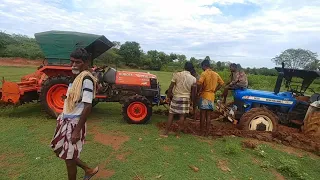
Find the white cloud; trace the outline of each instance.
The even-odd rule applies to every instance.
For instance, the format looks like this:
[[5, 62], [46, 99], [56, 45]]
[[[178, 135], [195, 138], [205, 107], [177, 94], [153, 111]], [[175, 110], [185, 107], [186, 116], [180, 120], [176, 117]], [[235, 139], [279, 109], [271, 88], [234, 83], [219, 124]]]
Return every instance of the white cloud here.
[[[173, 52], [186, 54], [189, 58], [193, 56], [202, 58], [208, 55], [213, 59], [234, 61], [248, 66], [273, 66], [270, 59], [287, 48], [295, 47], [307, 48], [316, 52], [320, 52], [318, 35], [320, 31], [320, 1], [310, 1], [306, 2], [294, 0], [290, 1], [280, 0], [180, 0], [156, 0], [152, 1], [146, 0], [120, 0], [116, 1], [98, 0], [85, 1], [81, 0], [70, 0], [66, 1], [60, 0], [34, 0], [30, 2], [19, 0], [4, 0], [0, 7], [0, 24], [1, 30], [11, 33], [19, 33], [31, 36], [37, 32], [52, 30], [68, 30], [99, 34], [103, 34], [111, 40], [124, 41], [138, 41], [145, 51], [152, 49], [162, 50], [168, 53]], [[227, 15], [217, 7], [227, 5], [240, 5], [238, 4], [254, 5], [260, 8], [249, 16], [238, 18]]]

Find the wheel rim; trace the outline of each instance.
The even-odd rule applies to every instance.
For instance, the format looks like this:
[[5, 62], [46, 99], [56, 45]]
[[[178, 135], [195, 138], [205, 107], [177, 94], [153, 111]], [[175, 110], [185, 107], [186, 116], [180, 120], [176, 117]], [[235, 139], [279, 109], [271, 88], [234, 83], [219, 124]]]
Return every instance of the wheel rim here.
[[250, 121], [249, 126], [249, 130], [266, 131], [272, 131], [273, 129], [273, 124], [272, 120], [268, 117], [264, 115], [260, 115], [255, 117]]
[[53, 85], [49, 90], [46, 96], [46, 99], [49, 107], [54, 111], [58, 113], [62, 113], [64, 104], [64, 100], [62, 97], [66, 95], [68, 86], [64, 84], [55, 84], [57, 85]]
[[128, 117], [134, 121], [140, 121], [144, 119], [147, 115], [147, 109], [146, 105], [140, 102], [134, 102], [130, 104], [127, 109], [127, 113]]

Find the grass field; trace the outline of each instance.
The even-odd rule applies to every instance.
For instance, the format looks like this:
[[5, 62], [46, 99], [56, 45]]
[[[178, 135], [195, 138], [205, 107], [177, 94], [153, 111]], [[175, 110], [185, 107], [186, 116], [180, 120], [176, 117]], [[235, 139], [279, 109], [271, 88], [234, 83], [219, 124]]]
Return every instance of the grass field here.
[[[216, 139], [198, 137], [183, 134], [178, 138], [172, 134], [169, 138], [163, 139], [159, 138], [159, 131], [155, 123], [168, 120], [166, 116], [153, 115], [150, 123], [146, 125], [129, 125], [122, 121], [120, 106], [118, 103], [100, 103], [94, 108], [89, 120], [87, 142], [81, 155], [82, 159], [92, 166], [100, 165], [100, 171], [94, 179], [211, 179], [240, 179], [263, 179], [267, 180], [282, 179], [320, 179], [320, 158], [307, 152], [279, 145], [260, 142], [259, 148], [253, 149], [242, 148], [241, 142], [245, 139], [234, 137], [227, 137]], [[6, 107], [0, 109], [0, 143], [0, 179], [66, 179], [67, 175], [64, 162], [54, 156], [49, 145], [55, 126], [55, 120], [46, 116], [39, 104], [28, 104], [18, 107]], [[0, 77], [4, 76], [9, 80], [18, 81], [22, 75], [33, 72], [36, 68], [0, 67]], [[158, 75], [163, 90], [168, 87], [171, 73], [163, 72], [150, 72]], [[259, 78], [259, 82], [271, 82], [264, 86], [266, 90], [274, 88], [269, 84], [275, 81], [267, 78]], [[83, 172], [78, 168], [78, 180], [83, 176]]]

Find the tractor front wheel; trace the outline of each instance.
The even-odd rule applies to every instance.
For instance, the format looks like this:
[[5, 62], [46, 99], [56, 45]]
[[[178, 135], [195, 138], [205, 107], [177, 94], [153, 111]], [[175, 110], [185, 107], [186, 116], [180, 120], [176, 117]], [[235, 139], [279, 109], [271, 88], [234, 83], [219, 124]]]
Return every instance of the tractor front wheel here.
[[242, 130], [249, 130], [264, 131], [268, 131], [275, 132], [277, 129], [277, 118], [275, 114], [268, 110], [264, 108], [254, 108], [243, 114], [241, 118], [240, 117], [239, 128]]
[[150, 102], [146, 97], [138, 95], [136, 95], [128, 98], [127, 97], [123, 105], [123, 114], [124, 120], [125, 120], [130, 124], [143, 124], [147, 123], [150, 119], [152, 115], [152, 106]]
[[41, 90], [40, 97], [40, 101], [42, 106], [47, 113], [51, 116], [56, 118], [58, 115], [62, 113], [64, 104], [64, 98], [62, 97], [66, 96], [67, 91], [69, 83], [70, 83], [70, 78], [68, 77], [49, 77], [43, 84]]

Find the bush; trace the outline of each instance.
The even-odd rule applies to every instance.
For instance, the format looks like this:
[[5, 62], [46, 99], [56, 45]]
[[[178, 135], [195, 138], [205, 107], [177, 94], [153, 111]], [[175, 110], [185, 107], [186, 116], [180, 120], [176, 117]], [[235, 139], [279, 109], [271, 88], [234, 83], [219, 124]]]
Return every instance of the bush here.
[[283, 157], [279, 158], [280, 164], [277, 168], [277, 170], [278, 170], [289, 175], [291, 177], [297, 178], [297, 179], [301, 180], [310, 179], [306, 173], [301, 173], [299, 169], [298, 170], [298, 165], [299, 165], [297, 161], [292, 159], [287, 159]]

